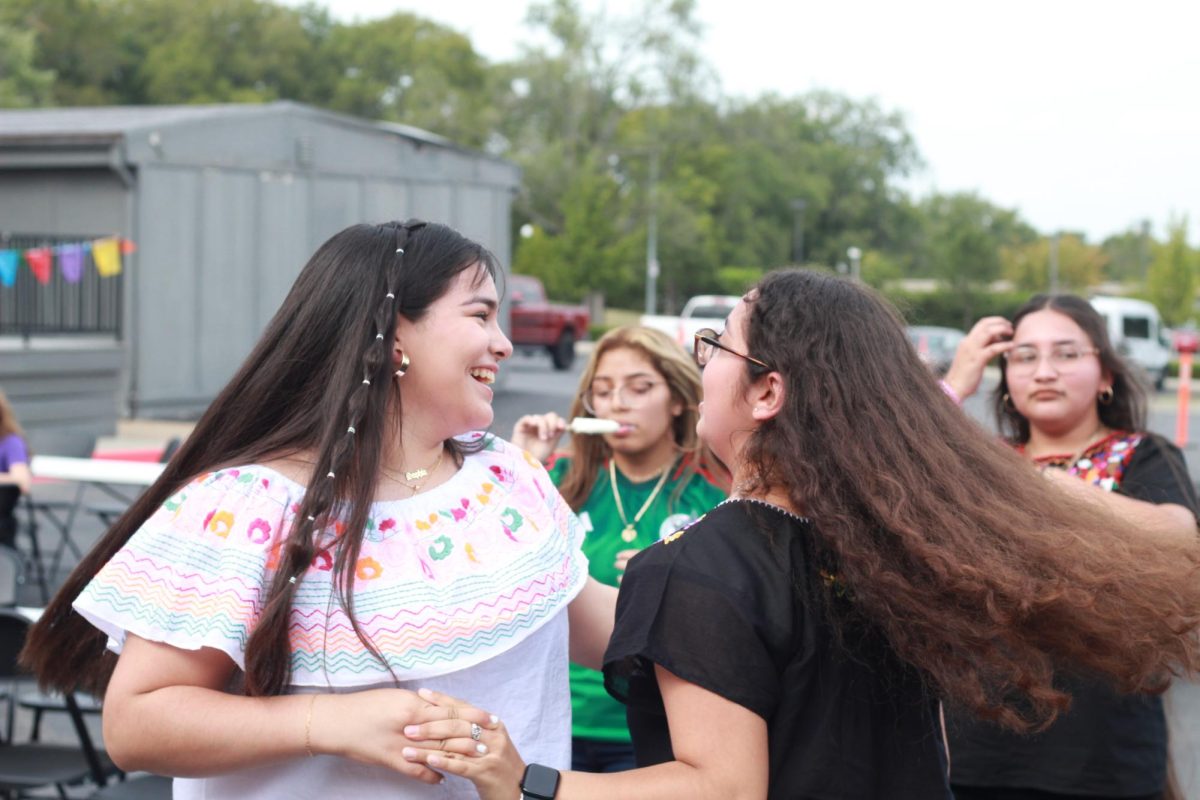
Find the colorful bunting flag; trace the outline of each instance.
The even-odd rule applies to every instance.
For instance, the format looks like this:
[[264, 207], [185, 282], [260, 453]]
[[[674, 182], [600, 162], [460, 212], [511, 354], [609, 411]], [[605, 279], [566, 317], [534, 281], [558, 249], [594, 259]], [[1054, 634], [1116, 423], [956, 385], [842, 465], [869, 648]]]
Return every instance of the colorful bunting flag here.
[[69, 244], [58, 247], [60, 270], [64, 280], [70, 284], [76, 284], [81, 281], [83, 274], [84, 249], [82, 244]]
[[52, 270], [52, 250], [47, 247], [29, 249], [25, 251], [25, 258], [39, 284], [46, 285], [50, 282]]
[[122, 269], [118, 238], [107, 238], [93, 241], [92, 254], [97, 270], [101, 276], [106, 277], [114, 276], [120, 273]]
[[16, 250], [5, 249], [0, 251], [0, 285], [7, 287], [13, 287], [16, 281], [19, 265], [19, 260], [20, 252]]
[[88, 253], [92, 255], [97, 271], [101, 277], [110, 277], [121, 274], [123, 267], [123, 257], [135, 253], [138, 249], [134, 242], [126, 238], [113, 236], [95, 240], [69, 243], [60, 245], [18, 249], [0, 248], [0, 286], [10, 288], [15, 286], [18, 278], [22, 259], [27, 263], [36, 281], [42, 285], [49, 285], [53, 276], [53, 266], [56, 256], [63, 279], [68, 284], [77, 284], [83, 279]]

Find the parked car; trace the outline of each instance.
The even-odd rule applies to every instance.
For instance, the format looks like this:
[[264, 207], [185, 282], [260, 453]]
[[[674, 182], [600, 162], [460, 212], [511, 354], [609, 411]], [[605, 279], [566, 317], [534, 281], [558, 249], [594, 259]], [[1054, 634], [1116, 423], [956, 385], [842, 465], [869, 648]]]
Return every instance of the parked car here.
[[544, 349], [550, 354], [555, 370], [566, 370], [572, 366], [575, 356], [575, 343], [587, 335], [590, 319], [588, 309], [583, 306], [548, 303], [546, 299], [544, 287], [536, 277], [524, 275], [510, 275], [507, 282], [510, 305], [510, 335], [515, 348], [528, 349]]
[[934, 326], [910, 326], [906, 329], [909, 340], [917, 351], [918, 355], [934, 374], [940, 377], [947, 372], [953, 360], [958, 347], [965, 335], [963, 331], [953, 328]]
[[1142, 300], [1120, 297], [1097, 296], [1090, 300], [1091, 305], [1105, 318], [1109, 337], [1117, 351], [1129, 362], [1142, 369], [1157, 390], [1163, 388], [1172, 356], [1172, 349], [1158, 311], [1153, 304]]
[[643, 326], [659, 329], [671, 336], [690, 353], [694, 349], [694, 334], [703, 328], [713, 328], [719, 331], [724, 327], [724, 322], [741, 297], [731, 295], [699, 295], [691, 298], [684, 306], [679, 316], [643, 315], [640, 322]]

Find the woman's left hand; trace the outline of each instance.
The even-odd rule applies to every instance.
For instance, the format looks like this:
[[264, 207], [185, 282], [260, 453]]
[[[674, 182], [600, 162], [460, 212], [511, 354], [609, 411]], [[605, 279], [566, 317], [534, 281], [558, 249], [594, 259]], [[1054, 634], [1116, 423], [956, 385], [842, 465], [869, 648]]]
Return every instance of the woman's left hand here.
[[[403, 732], [409, 739], [441, 742], [437, 749], [406, 747], [401, 754], [410, 761], [422, 763], [440, 772], [464, 777], [476, 784], [481, 800], [513, 800], [520, 795], [520, 784], [526, 766], [509, 737], [503, 723], [497, 720], [492, 727], [477, 726], [464, 719], [447, 719], [407, 726]], [[471, 705], [448, 695], [422, 688], [419, 692], [421, 698], [440, 708], [465, 708]]]

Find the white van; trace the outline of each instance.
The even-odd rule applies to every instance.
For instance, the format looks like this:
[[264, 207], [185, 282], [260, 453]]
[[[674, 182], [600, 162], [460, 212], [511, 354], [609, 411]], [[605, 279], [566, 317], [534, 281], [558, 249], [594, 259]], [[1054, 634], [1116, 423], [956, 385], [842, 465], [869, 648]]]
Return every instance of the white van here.
[[1154, 305], [1146, 301], [1128, 298], [1099, 296], [1091, 298], [1090, 303], [1106, 320], [1108, 334], [1113, 345], [1127, 361], [1140, 367], [1144, 370], [1157, 389], [1162, 390], [1172, 353], [1170, 345], [1166, 338], [1159, 313]]

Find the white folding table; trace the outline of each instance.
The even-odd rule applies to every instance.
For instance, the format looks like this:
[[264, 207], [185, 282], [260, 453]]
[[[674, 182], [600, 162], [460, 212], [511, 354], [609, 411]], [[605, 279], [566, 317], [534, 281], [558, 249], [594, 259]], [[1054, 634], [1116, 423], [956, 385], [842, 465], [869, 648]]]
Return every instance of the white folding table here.
[[82, 558], [82, 552], [71, 536], [71, 531], [82, 505], [86, 488], [93, 487], [124, 503], [132, 503], [133, 496], [114, 487], [137, 487], [138, 492], [153, 483], [163, 471], [165, 464], [106, 459], [84, 458], [44, 455], [33, 455], [30, 466], [31, 474], [36, 478], [75, 482], [77, 486], [74, 500], [67, 505], [65, 518], [59, 518], [51, 509], [43, 508], [42, 512], [54, 525], [61, 537], [50, 563], [51, 575], [54, 574], [67, 550], [72, 551], [76, 558]]

